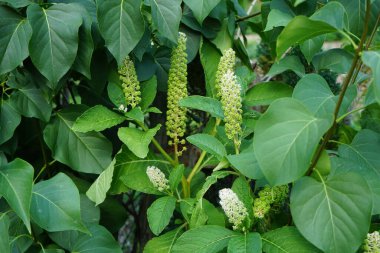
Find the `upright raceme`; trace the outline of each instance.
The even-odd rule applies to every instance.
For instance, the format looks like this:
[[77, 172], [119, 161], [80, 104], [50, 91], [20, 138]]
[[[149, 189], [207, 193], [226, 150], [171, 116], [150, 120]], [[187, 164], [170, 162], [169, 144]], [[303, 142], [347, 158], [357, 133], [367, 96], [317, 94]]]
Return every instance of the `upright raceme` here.
[[364, 253], [380, 253], [380, 235], [378, 231], [375, 231], [375, 232], [367, 234], [367, 238], [366, 239], [363, 247]]
[[228, 218], [229, 222], [233, 225], [233, 229], [236, 230], [240, 229], [244, 231], [246, 229], [243, 224], [244, 220], [248, 217], [248, 213], [246, 208], [243, 203], [238, 197], [235, 192], [232, 191], [232, 189], [226, 188], [219, 191], [220, 204], [225, 213]]
[[129, 57], [126, 57], [126, 58], [123, 63], [123, 66], [121, 66], [118, 72], [120, 76], [119, 77], [122, 82], [122, 86], [125, 97], [126, 102], [126, 106], [124, 107], [131, 106], [131, 108], [133, 108], [137, 106], [141, 100], [140, 84], [139, 83], [134, 65], [132, 61]]
[[282, 186], [278, 186], [272, 187], [266, 186], [258, 193], [259, 197], [254, 200], [253, 212], [255, 217], [259, 219], [261, 219], [265, 217], [265, 216], [270, 210], [271, 205], [278, 205], [282, 203], [287, 197], [288, 195], [289, 189], [288, 185], [280, 185]]
[[[167, 96], [168, 103], [167, 118], [166, 123], [167, 135], [172, 139], [169, 141], [169, 145], [174, 145], [176, 148], [180, 143], [181, 145], [185, 144], [185, 140], [183, 138], [186, 128], [186, 115], [187, 111], [186, 108], [180, 107], [179, 102], [182, 99], [188, 96], [187, 91], [187, 64], [186, 41], [186, 35], [180, 32], [177, 47], [173, 49], [171, 57], [171, 66], [169, 71], [168, 86], [168, 98]], [[185, 147], [183, 149], [177, 151], [177, 155], [181, 155]]]
[[221, 96], [220, 89], [221, 84], [223, 77], [226, 72], [230, 70], [230, 71], [234, 72], [235, 64], [236, 59], [234, 50], [230, 48], [231, 49], [224, 50], [223, 55], [220, 59], [216, 75], [215, 87], [217, 92], [217, 96], [219, 97]]
[[150, 181], [156, 189], [162, 192], [166, 190], [169, 190], [169, 182], [166, 178], [165, 174], [158, 168], [154, 166], [148, 166], [146, 172], [148, 177]]

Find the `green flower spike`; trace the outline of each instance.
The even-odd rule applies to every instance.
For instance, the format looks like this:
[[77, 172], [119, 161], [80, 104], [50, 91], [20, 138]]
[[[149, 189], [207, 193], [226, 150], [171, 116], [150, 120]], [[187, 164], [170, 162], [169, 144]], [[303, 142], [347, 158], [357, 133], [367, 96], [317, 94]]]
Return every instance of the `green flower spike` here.
[[134, 65], [132, 61], [128, 56], [124, 61], [123, 66], [121, 66], [118, 72], [120, 76], [119, 77], [122, 82], [122, 86], [124, 94], [126, 101], [126, 107], [130, 105], [133, 108], [137, 106], [141, 100], [140, 84], [139, 83]]
[[228, 188], [225, 188], [221, 190], [220, 189], [219, 194], [220, 202], [219, 202], [229, 221], [233, 226], [234, 231], [235, 230], [240, 230], [245, 231], [245, 229], [243, 221], [248, 217], [248, 213], [246, 208], [243, 203], [238, 197], [235, 192]]
[[363, 248], [364, 252], [365, 253], [380, 253], [380, 235], [378, 231], [375, 231], [375, 232], [367, 234], [367, 238], [365, 240]]
[[234, 72], [235, 64], [236, 59], [234, 50], [230, 48], [231, 49], [224, 50], [223, 55], [220, 59], [217, 70], [216, 75], [215, 87], [217, 92], [217, 97], [220, 98], [221, 96], [220, 89], [224, 74], [229, 70], [233, 72]]
[[[178, 148], [178, 144], [184, 145], [185, 141], [183, 138], [186, 128], [186, 114], [187, 112], [186, 108], [180, 107], [179, 102], [182, 99], [188, 96], [187, 91], [187, 64], [186, 41], [186, 35], [183, 33], [179, 33], [178, 43], [177, 47], [173, 49], [171, 56], [171, 66], [169, 71], [168, 84], [168, 93], [167, 98], [168, 104], [167, 117], [166, 124], [167, 134], [170, 138], [169, 145], [173, 145]], [[185, 149], [185, 146], [181, 151], [176, 150], [179, 157]]]
[[265, 216], [270, 210], [271, 205], [280, 205], [287, 197], [289, 192], [289, 188], [288, 185], [280, 185], [282, 186], [278, 186], [272, 187], [266, 186], [258, 193], [259, 197], [254, 200], [253, 212], [255, 217], [259, 219], [263, 219]]

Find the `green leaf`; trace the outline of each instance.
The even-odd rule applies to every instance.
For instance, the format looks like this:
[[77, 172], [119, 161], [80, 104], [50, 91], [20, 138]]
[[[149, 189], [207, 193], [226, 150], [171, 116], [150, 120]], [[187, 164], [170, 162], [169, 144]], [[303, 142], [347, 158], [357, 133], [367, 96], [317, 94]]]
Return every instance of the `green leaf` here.
[[376, 100], [380, 105], [380, 51], [367, 51], [362, 53], [362, 60], [364, 64], [371, 68], [372, 72], [373, 80], [373, 84], [372, 84]]
[[308, 74], [301, 79], [297, 84], [294, 90], [293, 94], [293, 98], [297, 99], [303, 103], [315, 117], [333, 120], [333, 115], [336, 104], [336, 96], [333, 94], [324, 78], [322, 76], [315, 74]]
[[258, 162], [254, 153], [252, 152], [245, 152], [235, 155], [228, 155], [227, 158], [231, 165], [241, 173], [245, 176], [251, 179], [260, 179], [264, 177], [259, 167]]
[[183, 164], [177, 166], [170, 172], [169, 181], [170, 188], [174, 193], [178, 186], [181, 181], [182, 177], [183, 177], [185, 168]]
[[202, 253], [215, 253], [220, 251], [227, 247], [229, 241], [233, 238], [240, 236], [240, 234], [234, 232], [223, 227], [214, 225], [206, 225], [193, 229], [189, 230], [184, 233], [179, 237], [174, 245], [172, 253], [195, 253], [193, 252]]
[[125, 116], [128, 117], [128, 118], [139, 122], [142, 123], [144, 122], [144, 114], [141, 109], [140, 107], [136, 107], [129, 111], [130, 112], [125, 113]]
[[195, 109], [203, 111], [210, 113], [211, 116], [216, 117], [222, 119], [224, 118], [224, 115], [221, 103], [219, 100], [210, 97], [206, 97], [197, 95], [192, 95], [194, 96], [189, 96], [184, 98], [179, 101], [179, 105], [185, 107], [193, 109]]
[[369, 129], [376, 132], [380, 134], [380, 105], [378, 104], [373, 104], [368, 106], [367, 106], [364, 111], [363, 110], [361, 114], [360, 125], [361, 125], [363, 129]]
[[343, 171], [351, 171], [356, 172], [364, 177], [368, 183], [373, 200], [373, 207], [372, 214], [380, 214], [380, 187], [379, 183], [380, 177], [380, 159], [379, 155], [380, 145], [380, 135], [370, 130], [364, 129], [357, 134], [350, 145], [345, 144], [341, 144], [338, 151], [339, 157], [339, 161], [341, 164]]
[[215, 171], [217, 172], [213, 172], [210, 176], [209, 175], [206, 179], [201, 189], [197, 192], [196, 197], [197, 201], [198, 200], [202, 199], [205, 194], [209, 189], [212, 185], [216, 183], [218, 179], [220, 179], [224, 178], [230, 174], [230, 172], [228, 171]]
[[200, 48], [199, 52], [200, 56], [200, 59], [204, 70], [206, 85], [206, 92], [207, 96], [212, 97], [216, 97], [215, 83], [217, 70], [221, 55], [219, 51], [212, 44], [206, 40], [202, 39]]
[[300, 44], [300, 49], [302, 53], [305, 57], [308, 63], [310, 64], [315, 54], [319, 52], [321, 49], [325, 39], [325, 35], [321, 35], [305, 41]]
[[119, 124], [126, 120], [126, 118], [119, 114], [112, 111], [105, 107], [101, 105], [97, 105], [87, 110], [80, 116], [76, 120], [73, 126], [72, 125], [72, 130], [78, 132], [101, 131]]
[[68, 71], [75, 60], [78, 48], [78, 32], [79, 28], [82, 23], [82, 19], [78, 12], [75, 11], [76, 9], [75, 5], [65, 4], [56, 4], [47, 9], [45, 9], [35, 4], [33, 4], [28, 7], [27, 12], [28, 19], [32, 28], [33, 32], [29, 46], [30, 56], [35, 66], [48, 80], [54, 84], [57, 84], [64, 74]]
[[345, 9], [343, 5], [336, 1], [332, 1], [330, 2], [329, 2], [313, 14], [310, 18], [310, 19], [324, 22], [340, 30], [347, 29], [348, 25], [348, 16]]
[[327, 50], [322, 52], [315, 55], [312, 61], [313, 66], [314, 66], [317, 71], [321, 70], [326, 69], [336, 72], [340, 74], [344, 74], [348, 72], [350, 68], [353, 59], [353, 55], [347, 52], [346, 50], [338, 48], [334, 48], [334, 49]]
[[337, 31], [334, 27], [324, 22], [312, 20], [304, 16], [297, 16], [293, 18], [280, 34], [278, 37], [277, 42], [276, 49], [277, 57], [280, 58], [287, 49], [294, 44], [301, 43], [316, 36]]
[[150, 0], [153, 25], [157, 28], [159, 34], [164, 37], [177, 44], [177, 40], [180, 20], [182, 15], [181, 4], [182, 0]]
[[158, 199], [154, 201], [147, 211], [147, 217], [150, 229], [155, 235], [159, 235], [166, 227], [169, 223], [174, 211], [176, 203], [176, 198], [171, 196], [166, 196]]
[[258, 83], [248, 90], [245, 96], [243, 101], [247, 106], [268, 105], [277, 99], [285, 97], [291, 97], [293, 90], [293, 88], [287, 84], [275, 81], [268, 82]]
[[289, 183], [294, 181], [301, 177], [307, 170], [315, 149], [324, 133], [328, 130], [331, 124], [329, 120], [314, 117], [301, 102], [290, 98], [285, 98], [274, 101], [268, 109], [260, 118], [257, 123], [255, 128], [254, 145], [255, 154], [261, 169], [266, 178], [271, 185], [280, 185]]
[[100, 174], [111, 162], [112, 145], [104, 136], [99, 133], [94, 132], [84, 133], [75, 132], [72, 129], [73, 124], [77, 117], [83, 113], [86, 108], [82, 106], [71, 106], [58, 112], [48, 125], [44, 128], [44, 140], [52, 152], [53, 158], [71, 167], [72, 169], [80, 172]]
[[222, 23], [222, 25], [219, 31], [216, 36], [212, 41], [212, 42], [222, 53], [226, 50], [232, 47], [232, 39], [229, 32], [228, 27], [228, 18], [225, 18]]
[[15, 8], [21, 8], [29, 5], [33, 3], [35, 1], [31, 0], [3, 0], [1, 1], [9, 4]]
[[219, 159], [217, 160], [222, 160], [227, 154], [226, 150], [224, 146], [219, 140], [212, 136], [207, 134], [196, 134], [190, 136], [186, 138], [187, 141], [201, 149], [217, 157]]
[[69, 177], [62, 173], [60, 173], [48, 180], [40, 182], [34, 186], [32, 195], [31, 210], [31, 214], [32, 220], [42, 228], [50, 232], [69, 230], [78, 230], [83, 232], [87, 232], [87, 230], [82, 223], [80, 212], [80, 198], [78, 190], [75, 184]]
[[107, 193], [111, 186], [113, 175], [114, 170], [114, 166], [116, 162], [115, 158], [108, 167], [107, 169], [102, 172], [96, 180], [87, 191], [86, 193], [87, 197], [97, 205], [98, 205], [104, 202]]
[[138, 157], [141, 158], [145, 158], [147, 155], [149, 151], [149, 145], [157, 132], [160, 128], [161, 126], [159, 123], [157, 126], [147, 131], [146, 132], [136, 128], [129, 128], [127, 127], [119, 128], [118, 133], [118, 135], [120, 139], [129, 149], [131, 151]]
[[21, 121], [21, 117], [17, 111], [9, 101], [10, 100], [1, 100], [0, 103], [0, 133], [1, 131], [0, 138], [0, 144], [2, 144], [8, 140], [13, 136], [15, 130], [20, 123]]
[[146, 81], [141, 83], [141, 98], [140, 106], [143, 111], [147, 109], [153, 102], [156, 96], [157, 90], [157, 80], [156, 76], [153, 76], [153, 77]]
[[5, 6], [0, 6], [0, 32], [2, 35], [0, 42], [0, 74], [4, 73], [9, 72], [14, 69], [22, 63], [24, 59], [28, 58], [29, 53], [28, 48], [28, 44], [32, 35], [32, 31], [28, 21], [21, 16], [15, 11]]
[[194, 208], [192, 209], [191, 216], [189, 223], [190, 230], [191, 229], [192, 229], [205, 225], [209, 217], [206, 213], [204, 208], [203, 207], [203, 198], [197, 201]]
[[267, 74], [269, 76], [274, 76], [284, 72], [288, 70], [291, 70], [299, 76], [301, 77], [305, 75], [305, 69], [298, 56], [292, 55], [291, 56], [287, 56], [283, 58], [278, 62], [275, 62]]
[[182, 234], [183, 226], [182, 226], [178, 228], [170, 231], [158, 237], [153, 238], [149, 241], [148, 242], [144, 248], [144, 253], [171, 253], [172, 251], [173, 246], [178, 237]]
[[273, 253], [299, 253], [303, 252], [312, 253], [320, 253], [321, 251], [315, 247], [304, 238], [295, 227], [289, 227], [285, 226], [285, 227], [280, 228], [267, 232], [262, 235], [263, 251]]
[[269, 31], [276, 27], [286, 26], [292, 19], [294, 16], [294, 14], [284, 12], [278, 9], [273, 9], [269, 12], [266, 25], [264, 31]]
[[[253, 200], [252, 195], [251, 188], [245, 177], [240, 177], [236, 178], [231, 188], [236, 195], [238, 196], [239, 200], [243, 202], [244, 205], [247, 209], [249, 216], [249, 218], [253, 219]], [[249, 228], [251, 224], [250, 225], [250, 221], [248, 221], [246, 227]]]
[[246, 233], [246, 234], [235, 237], [230, 240], [228, 244], [228, 253], [261, 253], [262, 244], [260, 234], [258, 233]]
[[204, 19], [209, 15], [211, 11], [215, 8], [220, 1], [221, 0], [184, 0], [185, 4], [192, 10], [194, 16], [200, 24], [202, 24]]
[[12, 252], [10, 250], [9, 230], [9, 226], [10, 224], [8, 216], [5, 214], [1, 214], [0, 219], [0, 252], [4, 253], [8, 253]]
[[369, 189], [364, 179], [355, 173], [347, 173], [328, 177], [326, 180], [320, 176], [320, 182], [310, 177], [304, 177], [297, 181], [293, 187], [290, 199], [290, 206], [292, 215], [294, 222], [304, 237], [325, 252], [356, 252], [366, 237], [370, 224], [372, 205], [372, 198], [368, 193]]
[[117, 61], [119, 66], [122, 65], [124, 59], [134, 48], [142, 37], [145, 30], [144, 21], [140, 11], [141, 0], [97, 0], [97, 14], [99, 22], [99, 29], [105, 41], [107, 47]]

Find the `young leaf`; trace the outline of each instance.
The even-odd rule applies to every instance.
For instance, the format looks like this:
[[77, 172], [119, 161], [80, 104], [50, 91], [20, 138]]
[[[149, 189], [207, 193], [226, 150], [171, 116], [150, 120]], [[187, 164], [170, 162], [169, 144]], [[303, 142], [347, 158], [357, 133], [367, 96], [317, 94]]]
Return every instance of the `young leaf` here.
[[194, 96], [189, 96], [184, 98], [180, 100], [179, 105], [185, 107], [199, 110], [204, 111], [210, 113], [211, 116], [216, 117], [222, 119], [224, 118], [224, 115], [221, 103], [219, 100], [213, 98], [200, 96], [198, 95], [192, 95]]
[[88, 232], [82, 223], [80, 212], [80, 199], [78, 190], [75, 184], [69, 177], [62, 173], [60, 173], [48, 180], [40, 182], [34, 186], [32, 195], [31, 210], [31, 214], [32, 220], [42, 228], [50, 232], [69, 230], [76, 230], [84, 232]]
[[293, 90], [293, 88], [287, 84], [275, 81], [268, 82], [258, 83], [247, 91], [246, 95], [243, 101], [245, 105], [250, 106], [264, 105], [268, 105], [277, 99], [285, 97], [291, 97]]
[[157, 80], [156, 76], [153, 76], [152, 78], [146, 81], [141, 83], [141, 97], [142, 99], [139, 105], [143, 111], [147, 109], [153, 102], [156, 96], [157, 88]]
[[206, 225], [193, 229], [189, 230], [184, 233], [179, 237], [174, 245], [172, 253], [195, 253], [193, 252], [202, 253], [215, 253], [220, 251], [227, 247], [229, 241], [233, 238], [240, 236], [240, 234], [219, 226], [213, 225]]
[[310, 177], [304, 177], [295, 183], [291, 193], [290, 202], [291, 211], [294, 222], [304, 237], [325, 252], [356, 252], [365, 238], [369, 229], [371, 216], [372, 204], [372, 197], [368, 193], [370, 189], [364, 179], [355, 173], [344, 173], [331, 176], [326, 180], [320, 176], [320, 182]]
[[172, 251], [173, 246], [178, 237], [182, 234], [183, 226], [168, 232], [158, 237], [153, 238], [149, 241], [148, 242], [144, 248], [144, 253], [171, 253]]
[[169, 223], [174, 211], [176, 203], [176, 198], [175, 198], [171, 196], [166, 196], [158, 199], [154, 201], [147, 211], [147, 216], [149, 224], [149, 226], [151, 230], [155, 235], [159, 235], [165, 228]]
[[145, 30], [143, 18], [140, 11], [141, 0], [131, 0], [127, 1], [121, 0], [97, 0], [97, 14], [99, 22], [99, 29], [105, 41], [107, 47], [115, 58], [119, 66], [122, 65], [123, 60], [124, 60], [137, 44], [142, 37]]
[[72, 125], [72, 130], [78, 132], [83, 132], [83, 133], [91, 131], [101, 131], [119, 124], [126, 120], [126, 118], [116, 113], [101, 105], [97, 105], [87, 110], [80, 116], [76, 120], [73, 126]]
[[266, 26], [264, 30], [265, 31], [269, 31], [276, 27], [286, 26], [292, 19], [294, 17], [294, 13], [290, 12], [288, 13], [278, 9], [271, 9], [271, 10], [268, 15], [267, 20]]
[[228, 253], [261, 253], [262, 251], [262, 245], [261, 238], [259, 233], [245, 233], [245, 234], [231, 239], [228, 244]]
[[317, 118], [312, 115], [303, 104], [294, 99], [288, 98], [284, 98], [275, 101], [271, 104], [266, 112], [261, 116], [256, 125], [256, 130], [253, 142], [256, 158], [265, 177], [271, 185], [282, 185], [296, 180], [302, 176], [307, 170], [316, 147], [324, 133], [328, 130], [332, 123], [331, 120]]
[[321, 251], [315, 247], [302, 236], [295, 227], [286, 227], [288, 226], [276, 229], [263, 234], [262, 236], [263, 252], [279, 253], [294, 252], [295, 249], [298, 252], [317, 253], [321, 253]]
[[205, 151], [217, 157], [219, 159], [217, 160], [222, 160], [227, 154], [226, 150], [224, 146], [219, 140], [212, 136], [207, 134], [196, 134], [188, 137], [185, 139], [188, 141], [192, 144]]
[[300, 49], [302, 53], [305, 57], [308, 63], [310, 64], [315, 54], [319, 52], [321, 49], [325, 39], [325, 35], [321, 35], [307, 40], [300, 44]]
[[119, 128], [118, 133], [118, 135], [120, 139], [137, 157], [141, 158], [145, 158], [147, 155], [149, 151], [149, 145], [157, 132], [160, 128], [161, 126], [160, 124], [155, 127], [156, 128], [149, 129], [149, 130], [145, 132], [136, 128], [129, 128], [125, 127], [123, 128]]
[[301, 77], [305, 75], [305, 69], [298, 56], [290, 55], [292, 56], [287, 56], [283, 58], [278, 62], [275, 62], [272, 66], [267, 75], [272, 77], [288, 70], [291, 70], [299, 76]]
[[[246, 179], [243, 177], [240, 177], [236, 178], [231, 188], [236, 195], [238, 196], [239, 200], [243, 202], [244, 205], [247, 209], [249, 215], [253, 220], [253, 208], [252, 210], [253, 204], [253, 200], [250, 186]], [[250, 223], [246, 225], [250, 226]]]
[[30, 218], [30, 208], [32, 196], [33, 177], [34, 171], [33, 167], [28, 163], [18, 158], [13, 161], [0, 168], [0, 195], [4, 197], [9, 205], [14, 211], [21, 219], [27, 228], [30, 234], [31, 233]]
[[181, 181], [182, 177], [183, 177], [185, 168], [183, 164], [176, 166], [171, 172], [169, 178], [169, 182], [170, 188], [173, 192], [174, 191], [177, 189], [178, 185]]
[[221, 0], [200, 0], [202, 1], [196, 0], [184, 0], [185, 4], [192, 10], [194, 16], [200, 24], [202, 24], [204, 19], [209, 15], [213, 8], [214, 9], [215, 8], [220, 1]]

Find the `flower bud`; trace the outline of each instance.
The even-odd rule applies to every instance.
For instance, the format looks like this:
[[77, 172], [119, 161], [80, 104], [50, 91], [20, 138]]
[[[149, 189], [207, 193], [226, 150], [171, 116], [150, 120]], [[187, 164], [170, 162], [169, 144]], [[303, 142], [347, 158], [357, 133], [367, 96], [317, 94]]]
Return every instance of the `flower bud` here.
[[126, 105], [129, 106], [129, 105], [133, 108], [139, 104], [141, 100], [140, 84], [139, 83], [134, 65], [132, 61], [129, 57], [126, 57], [123, 63], [123, 66], [121, 66], [118, 72], [119, 73], [119, 77], [122, 82], [122, 87], [126, 102]]
[[233, 230], [241, 229], [244, 231], [245, 229], [243, 225], [243, 221], [248, 217], [248, 213], [247, 210], [242, 201], [240, 201], [238, 197], [232, 190], [233, 189], [226, 188], [219, 191], [220, 204], [225, 213], [228, 218], [229, 222], [233, 225]]
[[166, 178], [165, 174], [158, 168], [154, 166], [148, 166], [146, 172], [148, 177], [150, 181], [157, 190], [161, 192], [166, 191], [164, 190], [169, 190], [169, 182]]

